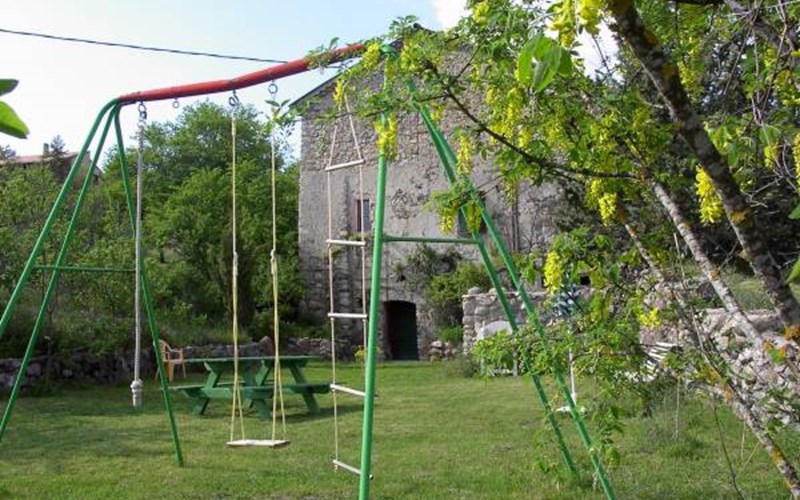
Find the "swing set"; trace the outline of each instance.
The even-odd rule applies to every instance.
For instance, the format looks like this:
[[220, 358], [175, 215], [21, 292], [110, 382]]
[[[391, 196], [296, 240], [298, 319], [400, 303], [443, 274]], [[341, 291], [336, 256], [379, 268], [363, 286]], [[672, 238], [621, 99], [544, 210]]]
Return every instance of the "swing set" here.
[[[243, 415], [242, 382], [238, 367], [238, 335], [236, 155], [236, 107], [240, 104], [235, 90], [267, 83], [273, 97], [277, 91], [276, 80], [307, 71], [321, 61], [306, 57], [227, 80], [219, 80], [131, 93], [113, 99], [101, 109], [65, 180], [17, 282], [0, 320], [0, 338], [5, 331], [33, 271], [50, 271], [50, 277], [11, 393], [0, 422], [0, 441], [5, 432], [61, 273], [66, 272], [121, 272], [115, 269], [68, 265], [66, 259], [76, 223], [91, 185], [92, 175], [112, 126], [116, 140], [120, 169], [135, 246], [135, 291], [134, 298], [137, 354], [134, 363], [134, 380], [131, 386], [134, 408], [142, 405], [142, 386], [138, 353], [141, 348], [142, 308], [145, 313], [158, 368], [158, 377], [170, 428], [176, 460], [180, 466], [184, 463], [168, 382], [158, 345], [160, 337], [152, 303], [152, 296], [141, 248], [142, 178], [143, 128], [147, 117], [145, 104], [150, 102], [230, 92], [232, 149], [231, 154], [231, 201], [233, 259], [232, 280], [234, 367], [229, 447], [258, 446], [276, 448], [288, 445], [280, 368], [278, 314], [275, 306], [273, 319], [275, 355], [271, 437], [262, 440], [246, 439]], [[356, 248], [360, 251], [362, 274], [360, 311], [336, 311], [332, 294], [328, 318], [331, 326], [332, 380], [330, 387], [333, 399], [335, 452], [332, 463], [336, 470], [344, 470], [359, 476], [359, 499], [369, 498], [372, 464], [372, 447], [382, 258], [384, 244], [401, 243], [467, 244], [476, 246], [513, 333], [517, 333], [519, 327], [483, 236], [475, 230], [467, 239], [383, 234], [388, 163], [386, 155], [380, 152], [377, 163], [374, 218], [372, 230], [372, 262], [368, 287], [366, 275], [367, 240], [364, 235], [358, 240], [339, 240], [334, 238], [332, 211], [331, 178], [338, 171], [358, 167], [359, 190], [363, 195], [363, 157], [346, 98], [344, 114], [354, 141], [355, 158], [339, 163], [333, 162], [340, 117], [335, 122], [328, 164], [324, 168], [328, 181], [328, 239], [329, 283], [332, 293], [334, 247]], [[524, 309], [545, 350], [550, 351], [548, 339], [505, 243], [472, 182], [456, 173], [456, 156], [425, 104], [418, 101], [416, 106], [437, 153], [445, 177], [450, 185], [466, 183], [468, 195], [479, 209], [489, 237], [522, 301]], [[335, 325], [342, 320], [362, 322], [366, 359], [363, 390], [347, 387], [336, 381]], [[349, 465], [339, 459], [338, 392], [363, 399], [360, 467]], [[559, 363], [552, 363], [554, 378], [606, 497], [615, 500], [615, 493], [578, 410]], [[90, 169], [79, 188], [70, 219], [54, 263], [38, 264], [45, 241], [51, 236], [56, 220], [64, 209], [89, 149], [103, 123]], [[139, 152], [136, 171], [135, 198], [131, 186], [119, 112], [124, 108], [138, 103], [139, 119]], [[564, 440], [560, 426], [540, 378], [529, 366], [525, 366], [551, 426], [566, 466], [577, 477], [578, 469]], [[273, 302], [278, 302], [278, 261], [276, 249], [275, 140], [271, 135], [272, 215], [272, 249], [270, 255]], [[358, 57], [364, 49], [363, 44], [354, 44], [325, 53], [324, 64], [329, 65]], [[394, 58], [398, 56], [394, 47], [383, 45], [383, 57]], [[277, 434], [277, 412], [281, 413], [282, 435]], [[384, 113], [380, 116], [384, 126], [388, 125], [388, 116]], [[409, 90], [415, 94], [414, 82], [407, 82]], [[365, 208], [361, 206], [361, 221], [365, 220]], [[239, 437], [235, 431], [237, 419], [239, 424]]]

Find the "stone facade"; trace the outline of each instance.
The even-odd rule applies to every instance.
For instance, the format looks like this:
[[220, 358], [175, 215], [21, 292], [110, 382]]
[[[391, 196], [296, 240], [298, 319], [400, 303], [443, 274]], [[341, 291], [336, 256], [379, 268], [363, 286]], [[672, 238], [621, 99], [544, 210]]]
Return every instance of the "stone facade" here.
[[[339, 118], [334, 151], [331, 155], [334, 122], [317, 119], [332, 107], [332, 80], [300, 100], [308, 107], [303, 116], [299, 208], [299, 246], [301, 273], [307, 285], [307, 296], [300, 308], [309, 315], [323, 320], [329, 308], [326, 240], [328, 236], [328, 177], [330, 181], [332, 239], [351, 239], [357, 233], [359, 198], [369, 200], [369, 221], [374, 219], [377, 153], [375, 132], [371, 123], [355, 120], [356, 137], [366, 163], [361, 174], [356, 167], [326, 173], [323, 167], [356, 159], [356, 151], [347, 118]], [[436, 237], [456, 235], [441, 233], [437, 215], [426, 207], [435, 192], [447, 189], [448, 185], [440, 166], [438, 157], [419, 115], [407, 113], [398, 117], [397, 158], [389, 163], [386, 195], [385, 234]], [[557, 232], [554, 216], [565, 209], [560, 188], [554, 185], [521, 186], [518, 202], [510, 205], [504, 197], [496, 177], [498, 173], [492, 162], [476, 158], [473, 179], [476, 186], [481, 186], [487, 208], [511, 250], [525, 252], [545, 249]], [[384, 246], [381, 301], [404, 301], [416, 305], [416, 321], [418, 332], [418, 350], [421, 355], [427, 351], [435, 337], [426, 309], [424, 290], [410, 286], [394, 270], [405, 264], [416, 245], [408, 243], [392, 243]], [[361, 312], [361, 248], [337, 247], [335, 252], [333, 293], [335, 310], [342, 312]], [[448, 137], [463, 122], [458, 113], [446, 111], [439, 123]], [[337, 330], [354, 339], [361, 337], [360, 321], [352, 321], [348, 326], [337, 319]], [[467, 259], [478, 261], [478, 255], [474, 247], [458, 247], [457, 251]], [[381, 348], [387, 358], [393, 358], [387, 339], [382, 339]], [[371, 249], [369, 243], [365, 252], [367, 275], [370, 269]]]

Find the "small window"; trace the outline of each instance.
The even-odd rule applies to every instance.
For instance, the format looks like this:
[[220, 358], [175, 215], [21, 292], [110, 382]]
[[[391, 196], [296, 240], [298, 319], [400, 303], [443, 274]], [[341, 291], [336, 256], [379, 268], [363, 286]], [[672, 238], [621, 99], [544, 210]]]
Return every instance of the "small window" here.
[[357, 200], [356, 219], [356, 232], [361, 233], [367, 233], [372, 231], [370, 213], [371, 208], [369, 199], [361, 199]]

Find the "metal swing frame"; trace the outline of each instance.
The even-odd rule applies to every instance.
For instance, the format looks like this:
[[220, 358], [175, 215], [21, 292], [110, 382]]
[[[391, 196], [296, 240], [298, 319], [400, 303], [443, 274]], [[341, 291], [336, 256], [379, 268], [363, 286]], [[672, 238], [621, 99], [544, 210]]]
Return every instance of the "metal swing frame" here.
[[[132, 269], [120, 269], [92, 266], [67, 265], [67, 256], [74, 233], [75, 226], [89, 191], [97, 164], [113, 124], [118, 153], [120, 169], [132, 231], [136, 232], [136, 206], [129, 176], [129, 163], [125, 150], [120, 117], [121, 109], [131, 105], [232, 91], [270, 82], [306, 71], [321, 64], [332, 64], [357, 56], [363, 49], [363, 44], [354, 44], [326, 53], [323, 60], [306, 57], [227, 80], [219, 80], [131, 93], [114, 98], [102, 107], [73, 163], [55, 200], [0, 319], [0, 339], [4, 334], [34, 271], [50, 271], [50, 276], [13, 387], [0, 422], [0, 442], [4, 435], [20, 392], [23, 380], [38, 341], [53, 296], [62, 272], [117, 272], [132, 273]], [[159, 379], [169, 423], [177, 464], [183, 466], [184, 460], [172, 406], [172, 402], [158, 344], [160, 336], [152, 302], [152, 295], [144, 260], [140, 254], [136, 265], [141, 269], [140, 279], [141, 293], [159, 372]], [[74, 193], [74, 187], [90, 147], [97, 138], [95, 154], [79, 188], [70, 218], [54, 263], [39, 263], [44, 244], [52, 235], [56, 220], [62, 213], [68, 200]]]

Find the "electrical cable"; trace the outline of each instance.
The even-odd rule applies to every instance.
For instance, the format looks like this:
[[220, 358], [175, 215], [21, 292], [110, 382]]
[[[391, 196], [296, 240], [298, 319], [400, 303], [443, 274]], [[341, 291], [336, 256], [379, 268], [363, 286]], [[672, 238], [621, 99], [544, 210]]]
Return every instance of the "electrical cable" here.
[[231, 60], [239, 60], [266, 63], [274, 63], [279, 64], [288, 62], [284, 60], [261, 58], [214, 53], [157, 47], [139, 45], [106, 41], [87, 39], [41, 33], [0, 28], [0, 33], [33, 37], [61, 41], [130, 49], [144, 51], [157, 52], [181, 55], [197, 56]]

